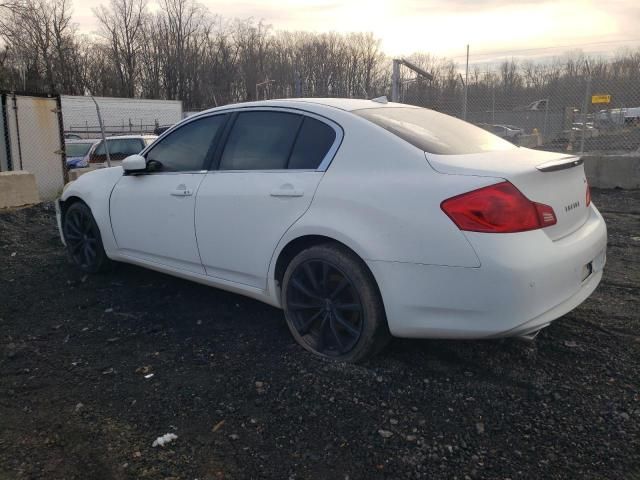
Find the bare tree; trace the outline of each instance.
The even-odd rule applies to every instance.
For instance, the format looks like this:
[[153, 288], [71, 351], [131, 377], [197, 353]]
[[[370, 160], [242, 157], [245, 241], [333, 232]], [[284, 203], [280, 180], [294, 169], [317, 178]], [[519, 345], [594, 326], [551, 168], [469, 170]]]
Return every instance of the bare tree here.
[[93, 11], [101, 25], [101, 34], [109, 44], [112, 61], [117, 73], [120, 85], [120, 95], [128, 97], [135, 97], [139, 55], [141, 48], [142, 31], [146, 9], [146, 0], [110, 0], [109, 8], [102, 5]]

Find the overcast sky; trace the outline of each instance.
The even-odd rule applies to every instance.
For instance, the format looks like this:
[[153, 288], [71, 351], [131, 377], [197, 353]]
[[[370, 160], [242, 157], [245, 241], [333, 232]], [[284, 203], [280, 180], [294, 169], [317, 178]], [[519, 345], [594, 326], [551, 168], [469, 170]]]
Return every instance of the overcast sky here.
[[[272, 25], [275, 29], [348, 32], [353, 31], [370, 31], [382, 39], [384, 51], [391, 55], [408, 54], [418, 50], [449, 57], [463, 57], [467, 42], [471, 45], [472, 61], [490, 61], [502, 55], [547, 56], [562, 53], [572, 48], [581, 48], [587, 52], [613, 51], [621, 47], [640, 45], [640, 0], [540, 0], [289, 0], [200, 0], [211, 12], [229, 18], [241, 18], [252, 17]], [[96, 31], [96, 24], [91, 10], [97, 5], [108, 3], [101, 0], [74, 0], [74, 18], [82, 32]], [[500, 52], [497, 56], [485, 52]]]

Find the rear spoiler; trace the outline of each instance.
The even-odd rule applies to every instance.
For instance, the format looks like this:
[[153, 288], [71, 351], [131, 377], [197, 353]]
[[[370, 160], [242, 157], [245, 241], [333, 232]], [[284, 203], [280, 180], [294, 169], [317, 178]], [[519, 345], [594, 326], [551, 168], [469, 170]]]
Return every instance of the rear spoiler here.
[[537, 169], [542, 172], [550, 172], [562, 170], [572, 168], [583, 164], [584, 162], [583, 158], [572, 156], [568, 156], [559, 159], [550, 161], [536, 166], [536, 170]]

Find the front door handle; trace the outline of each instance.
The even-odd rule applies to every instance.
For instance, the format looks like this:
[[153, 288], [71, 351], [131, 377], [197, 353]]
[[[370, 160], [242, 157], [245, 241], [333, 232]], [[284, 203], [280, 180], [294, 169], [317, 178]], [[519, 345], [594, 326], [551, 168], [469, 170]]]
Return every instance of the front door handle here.
[[176, 189], [171, 192], [170, 191], [170, 195], [175, 196], [181, 196], [179, 197], [189, 196], [193, 195], [193, 191], [189, 189], [186, 188], [186, 185], [182, 184], [181, 184], [176, 187]]
[[269, 195], [276, 197], [300, 197], [304, 195], [304, 191], [300, 189], [296, 189], [292, 184], [287, 183], [271, 191]]

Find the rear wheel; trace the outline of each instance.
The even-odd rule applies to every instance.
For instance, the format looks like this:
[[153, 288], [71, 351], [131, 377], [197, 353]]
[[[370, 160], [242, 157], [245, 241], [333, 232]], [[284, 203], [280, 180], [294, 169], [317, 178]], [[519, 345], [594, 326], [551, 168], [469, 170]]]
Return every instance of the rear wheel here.
[[65, 213], [64, 218], [63, 229], [66, 246], [69, 257], [72, 263], [84, 272], [90, 273], [94, 273], [106, 270], [110, 267], [111, 263], [104, 250], [99, 229], [89, 207], [85, 204], [81, 202], [76, 202], [69, 207]]
[[291, 261], [284, 275], [282, 294], [287, 323], [295, 339], [306, 349], [320, 356], [339, 361], [356, 362], [364, 360], [384, 347], [390, 338], [383, 306], [375, 281], [361, 259], [345, 248], [335, 244], [324, 244], [311, 247], [301, 252]]

